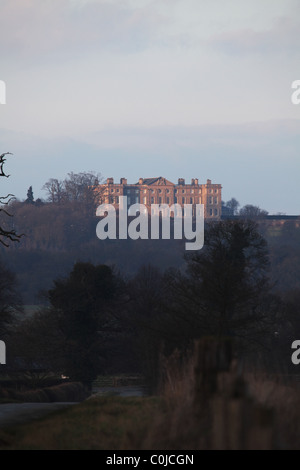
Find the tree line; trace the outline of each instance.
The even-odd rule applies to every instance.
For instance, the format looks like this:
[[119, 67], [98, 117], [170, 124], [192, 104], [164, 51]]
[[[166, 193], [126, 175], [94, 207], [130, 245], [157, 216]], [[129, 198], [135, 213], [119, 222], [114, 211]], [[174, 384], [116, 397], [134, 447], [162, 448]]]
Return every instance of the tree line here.
[[[8, 200], [0, 215], [2, 242], [2, 258], [0, 287], [0, 333], [8, 345], [8, 364], [11, 370], [40, 369], [90, 384], [97, 374], [134, 371], [142, 372], [153, 389], [159, 385], [161, 357], [177, 350], [183, 356], [191, 350], [195, 340], [205, 336], [228, 337], [235, 341], [239, 358], [251, 365], [263, 365], [269, 370], [290, 370], [290, 345], [299, 332], [300, 270], [299, 227], [289, 222], [279, 227], [269, 226], [259, 217], [250, 216], [250, 212], [239, 212], [245, 217], [206, 224], [205, 245], [202, 250], [188, 255], [184, 254], [184, 243], [180, 240], [133, 241], [109, 240], [104, 243], [97, 240], [95, 233], [96, 221], [92, 186], [100, 181], [100, 175], [69, 173], [65, 181], [49, 180], [47, 201], [35, 200], [32, 187], [28, 189], [26, 201]], [[18, 282], [28, 303], [40, 290], [39, 311], [29, 317], [24, 315]], [[6, 176], [1, 165], [1, 176]]]
[[238, 216], [243, 218], [256, 219], [262, 219], [268, 215], [268, 211], [264, 210], [257, 206], [251, 204], [247, 204], [241, 208], [239, 202], [234, 198], [232, 198], [226, 202], [222, 200], [222, 215], [233, 216]]
[[[135, 240], [111, 240], [99, 241], [95, 234], [96, 226], [99, 220], [95, 215], [97, 202], [93, 200], [94, 194], [92, 186], [102, 180], [100, 174], [91, 173], [69, 173], [65, 180], [50, 179], [47, 183], [48, 192], [45, 200], [35, 199], [32, 186], [29, 188], [26, 199], [22, 201], [11, 199], [0, 211], [0, 227], [7, 233], [22, 235], [18, 243], [10, 243], [9, 249], [0, 246], [0, 256], [4, 264], [16, 273], [23, 299], [25, 304], [37, 304], [41, 302], [39, 295], [40, 290], [49, 289], [52, 281], [56, 276], [63, 276], [68, 273], [76, 261], [89, 261], [96, 263], [112, 265], [116, 264], [125, 273], [130, 276], [135, 274], [141, 265], [150, 263], [163, 270], [167, 267], [183, 268], [184, 244], [179, 240]], [[271, 264], [270, 269], [270, 278], [279, 290], [286, 291], [300, 287], [300, 261], [299, 228], [296, 222], [287, 221], [278, 228], [264, 218], [265, 211], [253, 206], [248, 205], [238, 211], [239, 203], [233, 198], [222, 205], [235, 214], [240, 213], [240, 218], [256, 220], [261, 234], [266, 238], [269, 246]], [[14, 217], [7, 216], [5, 212], [14, 213]]]
[[[97, 375], [124, 372], [140, 372], [145, 376], [149, 385], [154, 390], [159, 386], [161, 358], [179, 350], [182, 357], [192, 350], [195, 340], [203, 337], [230, 338], [235, 344], [237, 359], [249, 367], [264, 368], [269, 371], [290, 371], [290, 345], [299, 332], [299, 289], [293, 297], [285, 298], [274, 292], [268, 273], [270, 262], [267, 243], [259, 232], [255, 223], [249, 220], [229, 220], [207, 224], [204, 249], [184, 256], [184, 269], [169, 269], [161, 270], [149, 264], [140, 267], [135, 276], [123, 276], [116, 267], [80, 261], [74, 264], [68, 275], [55, 279], [50, 289], [44, 293], [46, 302], [33, 316], [17, 321], [16, 315], [9, 320], [1, 315], [1, 329], [6, 331], [8, 350], [8, 361], [11, 368], [35, 368], [62, 375], [90, 384]], [[15, 286], [11, 279], [11, 290]]]
[[94, 195], [93, 188], [99, 185], [103, 179], [100, 173], [92, 172], [82, 172], [78, 173], [70, 172], [64, 180], [60, 180], [56, 178], [51, 178], [43, 185], [42, 190], [44, 190], [46, 194], [45, 199], [38, 198], [36, 201], [34, 198], [33, 189], [31, 185], [27, 192], [27, 197], [25, 202], [29, 204], [38, 204], [47, 203], [62, 204], [70, 202], [81, 202], [89, 204], [94, 202]]

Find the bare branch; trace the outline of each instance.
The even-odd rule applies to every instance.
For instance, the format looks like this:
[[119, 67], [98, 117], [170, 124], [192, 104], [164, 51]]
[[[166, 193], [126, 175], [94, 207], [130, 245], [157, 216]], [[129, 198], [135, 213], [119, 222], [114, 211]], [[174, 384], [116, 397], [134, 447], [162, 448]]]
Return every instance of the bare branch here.
[[7, 231], [0, 227], [0, 243], [5, 246], [8, 247], [10, 246], [2, 240], [1, 237], [5, 237], [4, 238], [14, 242], [19, 242], [21, 237], [27, 235], [23, 234], [18, 235], [15, 231], [16, 230]]
[[0, 176], [8, 177], [11, 175], [6, 175], [3, 168], [4, 164], [6, 160], [5, 156], [8, 155], [13, 155], [12, 153], [8, 152], [1, 154], [0, 157]]
[[[8, 205], [12, 200], [16, 199], [14, 195], [12, 194], [8, 194], [8, 195], [4, 197], [0, 196], [0, 203], [6, 205]], [[6, 201], [5, 201], [8, 197], [9, 199]]]
[[[8, 240], [14, 242], [19, 242], [21, 237], [26, 235], [24, 234], [18, 235], [15, 230], [6, 230], [0, 226], [0, 243], [5, 246], [9, 248], [9, 244], [5, 241]], [[0, 155], [0, 176], [9, 178], [9, 175], [6, 175], [4, 169], [4, 164], [6, 160], [6, 155], [13, 155], [9, 151]], [[13, 194], [7, 194], [9, 195], [0, 197], [0, 204], [7, 205], [15, 198]], [[0, 212], [4, 212], [5, 215], [11, 217], [13, 216], [2, 207], [0, 207]]]

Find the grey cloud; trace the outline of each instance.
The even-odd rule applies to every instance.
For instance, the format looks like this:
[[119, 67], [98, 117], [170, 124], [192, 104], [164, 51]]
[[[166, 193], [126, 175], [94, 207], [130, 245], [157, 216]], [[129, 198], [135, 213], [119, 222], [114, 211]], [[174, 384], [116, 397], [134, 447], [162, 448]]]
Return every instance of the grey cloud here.
[[138, 9], [134, 9], [120, 2], [120, 4], [102, 2], [98, 3], [86, 3], [80, 8], [74, 8], [68, 0], [1, 0], [0, 7], [0, 53], [2, 57], [11, 58], [28, 61], [37, 59], [40, 61], [52, 59], [59, 60], [76, 57], [99, 51], [103, 48], [121, 51], [134, 52], [146, 48], [161, 19], [154, 10], [146, 6]]
[[263, 31], [255, 31], [251, 29], [243, 29], [230, 32], [226, 32], [213, 36], [208, 42], [210, 46], [219, 51], [234, 55], [251, 54], [273, 54], [278, 55], [282, 54], [287, 55], [299, 53], [300, 43], [300, 22], [299, 17], [292, 18], [284, 17], [278, 19], [271, 29]]

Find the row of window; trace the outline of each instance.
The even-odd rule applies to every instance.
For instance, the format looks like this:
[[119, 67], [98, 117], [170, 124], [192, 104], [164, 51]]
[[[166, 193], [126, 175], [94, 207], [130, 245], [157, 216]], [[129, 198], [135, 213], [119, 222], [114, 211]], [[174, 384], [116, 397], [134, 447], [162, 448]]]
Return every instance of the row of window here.
[[[187, 204], [194, 204], [196, 203], [194, 198], [190, 197], [182, 197], [180, 198], [174, 197], [174, 203]], [[169, 197], [164, 198], [160, 197], [156, 198], [151, 196], [150, 201], [151, 204], [157, 203], [160, 204], [166, 203], [164, 204], [171, 204], [172, 202]], [[132, 196], [127, 198], [127, 203], [128, 205], [139, 202], [139, 198], [138, 196], [132, 197]], [[216, 198], [212, 198], [209, 200], [209, 204], [218, 204], [218, 199]], [[145, 206], [146, 205], [148, 204], [148, 200], [147, 196], [142, 198], [142, 202]], [[199, 198], [199, 203], [201, 204], [202, 203], [201, 198]]]
[[[174, 197], [174, 203], [178, 202], [182, 204], [194, 204], [195, 202], [194, 198], [190, 197], [180, 197], [181, 201], [176, 197]], [[135, 203], [139, 203], [139, 196], [137, 195], [130, 195], [127, 199], [127, 204], [129, 205]], [[166, 197], [164, 202], [162, 197], [158, 197], [158, 204], [167, 203], [165, 204], [170, 204], [170, 198]], [[109, 199], [110, 203], [119, 203], [119, 196], [111, 196]], [[218, 204], [218, 198], [209, 197], [209, 204]], [[147, 205], [148, 201], [147, 197], [143, 197], [143, 204]], [[153, 204], [155, 203], [155, 199], [156, 198], [152, 197], [150, 199], [150, 203]], [[201, 198], [199, 198], [199, 203], [201, 203]]]
[[[174, 203], [178, 202], [182, 204], [195, 204], [195, 199], [191, 197], [182, 197], [180, 198], [174, 197]], [[159, 204], [163, 203], [170, 204], [170, 198], [166, 197], [164, 201], [163, 201], [161, 197], [158, 197], [158, 202]], [[216, 198], [210, 197], [208, 203], [212, 205], [214, 204], [218, 204], [218, 199], [219, 198], [215, 197]], [[147, 199], [145, 196], [143, 199], [143, 204], [147, 204]], [[155, 202], [155, 198], [151, 196], [150, 202], [151, 200], [151, 204]], [[202, 203], [201, 198], [199, 198], [199, 202], [200, 204]]]
[[[178, 194], [185, 194], [187, 190], [183, 189], [175, 189], [174, 192]], [[200, 194], [202, 193], [202, 189], [196, 190], [192, 189], [189, 191], [187, 191], [187, 193], [194, 194], [196, 194], [198, 190], [199, 195]], [[133, 194], [131, 193], [139, 194], [139, 189], [132, 189], [128, 191], [128, 194]], [[121, 192], [119, 188], [114, 189], [113, 187], [110, 191], [112, 193], [116, 192], [117, 193]], [[146, 195], [149, 190], [148, 189], [144, 189], [143, 192]], [[158, 189], [158, 193], [160, 193], [160, 195], [163, 191], [164, 190]], [[168, 195], [170, 192], [170, 191], [171, 190], [167, 189], [165, 191]], [[151, 189], [151, 193], [155, 193], [155, 190]], [[209, 193], [211, 193], [214, 191], [211, 189], [210, 188]], [[219, 191], [216, 189], [215, 188], [214, 193], [216, 193]]]
[[[128, 206], [135, 203], [139, 203], [139, 197], [137, 196], [134, 198], [128, 198], [127, 202]], [[218, 209], [216, 208], [210, 208], [209, 211], [209, 216], [218, 216]], [[118, 196], [114, 196], [109, 198], [109, 202], [112, 203], [119, 203], [119, 198]], [[192, 199], [193, 198], [190, 198], [190, 202], [186, 201], [185, 202], [185, 198], [182, 198], [182, 204], [187, 203], [193, 204]], [[143, 204], [147, 205], [147, 198], [143, 198]], [[166, 204], [170, 204], [170, 201], [168, 197], [166, 199]], [[151, 204], [154, 204], [154, 199], [155, 198], [151, 197]], [[159, 199], [158, 204], [162, 204], [161, 198], [157, 198]], [[177, 203], [177, 198], [175, 198], [175, 203]]]

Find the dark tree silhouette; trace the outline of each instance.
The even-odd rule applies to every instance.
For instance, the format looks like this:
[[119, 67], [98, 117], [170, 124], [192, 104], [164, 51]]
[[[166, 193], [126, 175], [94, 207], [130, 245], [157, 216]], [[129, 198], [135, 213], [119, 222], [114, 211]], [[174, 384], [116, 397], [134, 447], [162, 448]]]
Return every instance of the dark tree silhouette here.
[[21, 311], [21, 300], [19, 295], [16, 289], [16, 277], [14, 273], [10, 270], [0, 261], [0, 338], [2, 339], [8, 334], [16, 319], [16, 313]]
[[269, 327], [272, 320], [272, 309], [270, 305], [272, 299], [268, 277], [268, 268], [269, 264], [267, 244], [263, 237], [259, 233], [256, 224], [248, 219], [208, 224], [205, 235], [205, 244], [202, 250], [186, 256], [187, 262], [187, 275], [178, 273], [170, 274], [170, 288], [174, 294], [174, 301], [169, 303], [168, 308], [172, 309], [174, 317], [179, 318], [181, 322], [180, 332], [182, 337], [187, 339], [196, 338], [206, 335], [213, 335], [219, 337], [227, 336], [243, 339], [246, 343], [259, 342]]
[[237, 215], [238, 211], [238, 207], [240, 206], [239, 202], [234, 198], [231, 198], [230, 200], [226, 202], [226, 207], [228, 208], [232, 215]]
[[27, 192], [27, 198], [25, 202], [29, 204], [34, 204], [34, 198], [32, 186], [30, 186]]
[[46, 191], [48, 202], [56, 203], [79, 202], [85, 203], [93, 205], [95, 197], [94, 191], [94, 187], [98, 186], [102, 181], [102, 177], [100, 173], [96, 173], [91, 171], [92, 172], [84, 172], [78, 173], [70, 172], [63, 181], [57, 179], [51, 178], [45, 183], [42, 189]]
[[47, 201], [53, 203], [61, 203], [65, 198], [64, 183], [55, 178], [51, 178], [44, 184], [45, 185], [41, 188], [46, 191], [47, 195]]
[[246, 219], [257, 219], [266, 217], [268, 215], [268, 211], [261, 209], [257, 206], [256, 206], [249, 204], [241, 208], [239, 212], [239, 216]]
[[[0, 227], [0, 243], [8, 248], [9, 245], [7, 241], [19, 242], [23, 234], [18, 235], [14, 229], [10, 230], [6, 230], [4, 227]], [[12, 217], [12, 215], [4, 209], [3, 205], [8, 205], [13, 198], [15, 197], [11, 193], [4, 197], [0, 197], [0, 203], [3, 207], [0, 207], [0, 212], [4, 212], [8, 217]], [[4, 168], [4, 164], [6, 160], [6, 155], [12, 155], [9, 151], [0, 155], [0, 176], [8, 178], [10, 175], [5, 174]]]
[[67, 278], [54, 281], [54, 287], [49, 291], [50, 313], [53, 322], [62, 339], [58, 349], [60, 366], [62, 371], [73, 379], [82, 381], [89, 384], [101, 370], [103, 358], [103, 344], [106, 334], [106, 328], [110, 331], [109, 304], [115, 297], [117, 293], [118, 281], [111, 268], [105, 265], [94, 266], [90, 263], [79, 262], [74, 265], [73, 269]]

